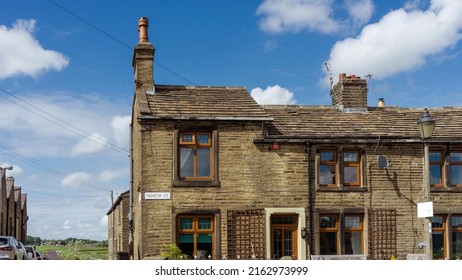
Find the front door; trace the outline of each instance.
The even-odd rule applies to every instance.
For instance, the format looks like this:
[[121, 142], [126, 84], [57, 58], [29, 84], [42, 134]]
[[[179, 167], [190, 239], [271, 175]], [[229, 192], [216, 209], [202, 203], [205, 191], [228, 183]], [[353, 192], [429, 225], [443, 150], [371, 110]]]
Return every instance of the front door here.
[[293, 259], [297, 259], [297, 234], [298, 222], [297, 224], [298, 216], [296, 215], [271, 215], [271, 253], [272, 259], [280, 259], [283, 257], [290, 257]]

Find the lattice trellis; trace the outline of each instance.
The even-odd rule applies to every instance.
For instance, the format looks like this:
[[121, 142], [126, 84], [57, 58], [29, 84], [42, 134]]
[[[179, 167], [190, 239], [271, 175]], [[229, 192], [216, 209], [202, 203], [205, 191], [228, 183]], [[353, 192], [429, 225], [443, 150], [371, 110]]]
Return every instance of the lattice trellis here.
[[265, 259], [265, 215], [263, 209], [253, 209], [251, 210], [228, 210], [227, 215], [227, 232], [228, 246], [227, 259]]
[[390, 259], [392, 256], [397, 257], [397, 247], [396, 214], [396, 210], [392, 209], [369, 209], [368, 220], [368, 244], [369, 258], [378, 260], [381, 259]]

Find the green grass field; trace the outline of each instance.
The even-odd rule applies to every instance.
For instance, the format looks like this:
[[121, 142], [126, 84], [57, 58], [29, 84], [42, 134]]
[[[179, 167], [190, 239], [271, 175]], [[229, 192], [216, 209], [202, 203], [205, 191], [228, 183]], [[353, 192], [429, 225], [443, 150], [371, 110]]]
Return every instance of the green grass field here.
[[36, 246], [36, 250], [40, 251], [44, 257], [48, 251], [56, 251], [61, 260], [88, 260], [97, 259], [108, 260], [108, 248], [79, 246]]

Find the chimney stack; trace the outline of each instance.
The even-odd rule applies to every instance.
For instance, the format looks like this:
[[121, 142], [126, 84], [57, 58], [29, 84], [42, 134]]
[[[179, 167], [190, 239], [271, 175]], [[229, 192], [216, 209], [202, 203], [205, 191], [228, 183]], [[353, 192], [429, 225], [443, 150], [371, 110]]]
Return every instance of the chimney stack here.
[[138, 21], [138, 27], [139, 39], [139, 43], [149, 42], [148, 35], [148, 18], [146, 17], [141, 17]]
[[348, 76], [344, 73], [339, 74], [339, 79], [338, 84], [334, 85], [330, 93], [332, 101], [332, 105], [340, 107], [342, 110], [352, 112], [363, 112], [367, 111], [367, 95], [368, 89], [366, 80], [356, 76], [357, 75], [350, 75]]
[[139, 40], [134, 50], [132, 64], [134, 68], [134, 75], [135, 89], [139, 89], [143, 92], [154, 92], [154, 84], [153, 71], [154, 55], [155, 49], [148, 39], [148, 17], [141, 17], [138, 21], [138, 26]]

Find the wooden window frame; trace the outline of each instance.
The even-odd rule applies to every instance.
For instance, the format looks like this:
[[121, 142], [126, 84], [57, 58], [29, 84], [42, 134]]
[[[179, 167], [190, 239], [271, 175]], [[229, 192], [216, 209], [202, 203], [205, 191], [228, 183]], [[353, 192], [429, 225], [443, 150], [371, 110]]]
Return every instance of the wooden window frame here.
[[[445, 183], [445, 174], [444, 170], [445, 162], [445, 155], [444, 150], [438, 149], [432, 149], [431, 148], [430, 153], [439, 153], [440, 155], [440, 161], [431, 161], [430, 159], [430, 167], [433, 166], [439, 166], [441, 176], [440, 180], [441, 178], [440, 184], [431, 184], [431, 187], [440, 188], [445, 186], [444, 181]], [[431, 177], [431, 172], [430, 175]]]
[[[213, 152], [211, 140], [212, 138], [212, 133], [206, 132], [192, 132], [187, 131], [179, 133], [179, 142], [178, 149], [181, 150], [181, 148], [192, 148], [194, 153], [193, 158], [194, 156], [193, 163], [193, 177], [183, 177], [179, 175], [179, 180], [204, 180], [208, 181], [212, 179], [213, 175]], [[205, 177], [199, 177], [197, 174], [197, 150], [200, 148], [209, 148], [209, 176]], [[208, 143], [202, 144], [198, 142], [198, 135], [208, 135]], [[182, 134], [192, 134], [192, 142], [183, 142]], [[181, 174], [181, 169], [179, 166], [178, 170]], [[177, 164], [181, 164], [179, 159]], [[180, 157], [180, 153], [179, 154]]]
[[[349, 232], [353, 233], [354, 232], [359, 232], [361, 233], [360, 238], [361, 236], [361, 254], [364, 254], [364, 214], [347, 213], [349, 214], [343, 214], [342, 235], [342, 244], [341, 244], [343, 253], [345, 250], [344, 245], [345, 233]], [[346, 227], [346, 217], [359, 217], [360, 219], [360, 223], [358, 228], [350, 228]]]
[[462, 218], [462, 214], [454, 214], [449, 218], [451, 219], [450, 221], [451, 225], [450, 229], [451, 233], [451, 238], [450, 243], [451, 241], [451, 247], [450, 251], [451, 257], [455, 258], [454, 257], [454, 245], [455, 247], [452, 237], [454, 233], [462, 233], [462, 227], [459, 227], [455, 228], [453, 222], [452, 218], [455, 217], [457, 217]]
[[[322, 213], [323, 214], [319, 214], [318, 222], [320, 235], [323, 233], [328, 233], [335, 232], [336, 234], [336, 245], [337, 243], [336, 250], [336, 254], [337, 256], [340, 252], [341, 243], [340, 242], [340, 230], [339, 232], [340, 226], [339, 227], [340, 221], [340, 214]], [[335, 222], [335, 227], [322, 227], [321, 224], [322, 217], [335, 217], [336, 221]], [[319, 248], [319, 251], [321, 251], [321, 248]]]
[[[194, 256], [197, 256], [197, 238], [198, 234], [212, 234], [212, 252], [214, 252], [215, 245], [214, 222], [214, 214], [181, 214], [177, 216], [177, 223], [176, 228], [177, 232], [176, 235], [177, 245], [179, 242], [179, 238], [180, 234], [193, 234], [194, 242]], [[182, 218], [193, 218], [192, 225], [192, 229], [180, 229], [180, 222]], [[210, 229], [199, 229], [199, 218], [210, 218]]]
[[[442, 219], [442, 226], [440, 227], [434, 227], [433, 224], [433, 220], [432, 223], [432, 235], [436, 232], [442, 232], [443, 234], [443, 255], [445, 259], [448, 255], [448, 246], [447, 241], [448, 243], [447, 232], [447, 227], [448, 215], [438, 214], [436, 214], [432, 217], [441, 217]], [[434, 252], [434, 248], [432, 248], [433, 254]], [[433, 242], [432, 241], [432, 246], [434, 246]]]
[[[364, 213], [354, 213], [319, 213], [318, 220], [319, 234], [336, 232], [336, 242], [337, 246], [336, 251], [336, 255], [344, 254], [345, 250], [345, 243], [344, 245], [345, 237], [345, 233], [352, 232], [361, 232], [361, 254], [364, 254], [364, 248], [365, 250], [364, 243]], [[346, 217], [352, 217], [355, 216], [359, 216], [360, 220], [360, 228], [347, 228], [345, 220]], [[335, 227], [322, 228], [321, 221], [322, 217], [332, 217], [336, 219], [335, 223]], [[319, 248], [317, 252], [321, 252], [321, 248]], [[318, 238], [320, 239], [320, 235]], [[318, 244], [320, 245], [320, 241]]]
[[[318, 186], [322, 189], [346, 188], [350, 189], [359, 189], [363, 184], [363, 161], [364, 161], [361, 149], [350, 148], [338, 149], [324, 148], [318, 149], [319, 160], [317, 166], [317, 180]], [[335, 169], [335, 183], [329, 184], [321, 184], [320, 179], [320, 169], [322, 165], [329, 166], [333, 166]], [[356, 175], [357, 181], [348, 183], [345, 182], [345, 167], [356, 167]], [[334, 159], [331, 161], [322, 161], [322, 153], [326, 153], [326, 152], [334, 154]], [[345, 161], [344, 157], [346, 153], [355, 153], [357, 157], [356, 156], [356, 161]]]
[[[333, 166], [335, 169], [335, 182], [332, 184], [323, 184], [319, 183], [320, 188], [321, 187], [338, 187], [339, 178], [339, 174], [338, 169], [339, 169], [338, 164], [338, 150], [334, 149], [321, 149], [319, 152], [320, 159], [318, 168], [319, 172], [322, 165]], [[325, 152], [333, 153], [334, 155], [334, 160], [332, 161], [323, 161], [322, 158], [322, 153], [327, 153]]]
[[448, 157], [448, 166], [449, 164], [447, 171], [448, 169], [449, 179], [449, 183], [451, 187], [455, 187], [460, 188], [462, 187], [462, 182], [458, 184], [451, 184], [451, 179], [452, 175], [450, 171], [451, 166], [461, 166], [462, 168], [462, 161], [453, 162], [450, 158], [451, 158], [451, 153], [462, 153], [462, 150], [460, 149], [451, 149], [453, 150], [449, 150]]
[[[342, 182], [343, 186], [351, 187], [349, 186], [357, 187], [361, 186], [361, 153], [359, 150], [351, 149], [345, 149], [340, 152], [340, 153], [342, 160], [341, 162], [343, 174], [342, 178]], [[345, 180], [345, 167], [355, 167], [356, 169], [356, 175], [357, 181], [352, 183], [346, 183]], [[345, 161], [344, 155], [347, 153], [355, 153], [357, 157], [355, 161]]]

